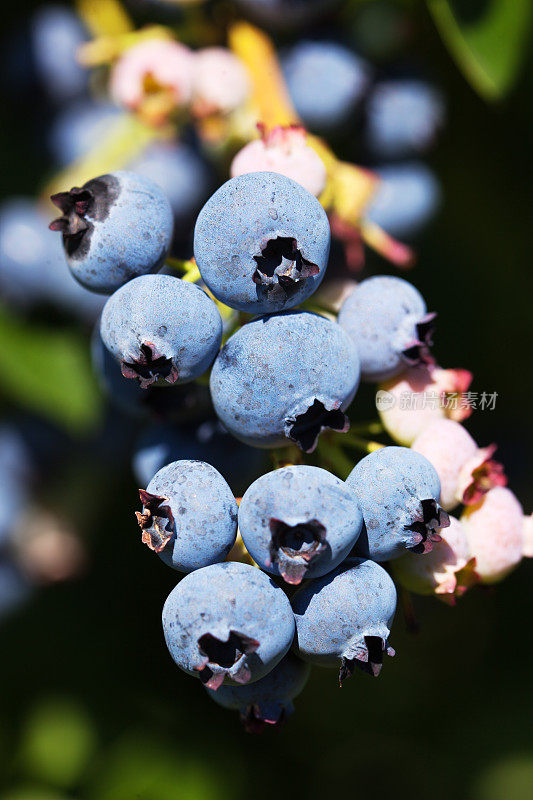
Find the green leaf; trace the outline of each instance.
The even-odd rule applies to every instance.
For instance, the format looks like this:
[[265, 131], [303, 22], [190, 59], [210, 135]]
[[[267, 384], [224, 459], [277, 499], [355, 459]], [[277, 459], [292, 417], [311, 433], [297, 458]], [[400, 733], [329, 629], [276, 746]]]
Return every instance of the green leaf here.
[[21, 763], [26, 774], [57, 787], [67, 788], [77, 782], [93, 755], [96, 745], [96, 737], [91, 721], [84, 710], [73, 702], [61, 699], [43, 701], [30, 715], [23, 732], [21, 751]]
[[83, 432], [95, 426], [101, 416], [102, 402], [91, 368], [88, 343], [85, 336], [72, 329], [61, 329], [32, 324], [13, 316], [4, 309], [0, 309], [0, 394], [20, 406], [43, 415], [75, 432]]
[[443, 39], [462, 72], [476, 91], [487, 100], [501, 99], [511, 88], [518, 75], [526, 54], [533, 15], [531, 0], [486, 0], [480, 13], [475, 19], [462, 20], [454, 8], [460, 8], [459, 4], [446, 0], [427, 0], [429, 9]]

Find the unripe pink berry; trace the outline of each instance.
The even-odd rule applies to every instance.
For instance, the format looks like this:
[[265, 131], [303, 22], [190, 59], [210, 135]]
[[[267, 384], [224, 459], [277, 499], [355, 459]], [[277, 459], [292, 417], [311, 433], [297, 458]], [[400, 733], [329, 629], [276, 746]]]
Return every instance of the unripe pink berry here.
[[477, 505], [466, 507], [460, 519], [465, 531], [471, 555], [476, 558], [476, 571], [482, 583], [495, 583], [505, 577], [521, 560], [524, 546], [524, 519], [521, 505], [515, 496], [508, 488], [497, 487], [490, 490]]
[[418, 435], [432, 422], [445, 418], [461, 421], [470, 416], [472, 410], [467, 403], [462, 400], [461, 396], [468, 388], [472, 380], [472, 373], [463, 369], [443, 369], [437, 366], [416, 366], [408, 369], [399, 376], [381, 384], [376, 395], [376, 402], [380, 416], [384, 426], [392, 438], [400, 445], [410, 446]]
[[151, 39], [135, 45], [122, 54], [112, 70], [110, 88], [111, 94], [114, 101], [132, 110], [139, 110], [144, 102], [157, 92], [166, 91], [174, 108], [189, 103], [191, 95], [195, 57], [192, 51], [178, 42], [164, 39]]
[[192, 112], [199, 117], [229, 113], [243, 104], [247, 98], [250, 90], [250, 86], [247, 71], [243, 64], [230, 50], [220, 47], [212, 47], [199, 50], [195, 55], [192, 95]]
[[313, 196], [319, 196], [325, 187], [327, 178], [326, 169], [322, 160], [314, 150], [308, 145], [304, 128], [295, 126], [285, 127], [279, 126], [266, 133], [263, 128], [261, 138], [245, 145], [234, 158], [231, 167], [231, 177], [253, 172], [269, 171], [280, 173], [304, 186]]
[[506, 479], [501, 465], [490, 458], [497, 448], [493, 445], [480, 449], [474, 440], [461, 424], [449, 419], [440, 419], [431, 423], [418, 435], [413, 443], [412, 448], [427, 458], [437, 471], [441, 484], [441, 505], [447, 510], [453, 509], [460, 503], [471, 505], [478, 503], [486, 492], [495, 486], [506, 486]]
[[431, 552], [423, 555], [408, 553], [391, 562], [391, 567], [396, 578], [403, 587], [416, 594], [429, 595], [434, 594], [449, 602], [453, 602], [455, 595], [462, 593], [462, 588], [458, 586], [457, 575], [468, 564], [470, 557], [466, 535], [461, 523], [455, 518], [450, 516], [450, 526], [439, 531], [441, 541], [434, 544]]

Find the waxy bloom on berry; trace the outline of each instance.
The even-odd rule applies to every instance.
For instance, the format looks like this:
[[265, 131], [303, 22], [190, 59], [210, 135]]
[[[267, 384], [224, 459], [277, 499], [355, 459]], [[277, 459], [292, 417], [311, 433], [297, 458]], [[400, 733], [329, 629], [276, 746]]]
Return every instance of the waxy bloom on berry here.
[[502, 465], [491, 459], [497, 447], [492, 445], [481, 449], [466, 430], [457, 422], [447, 419], [441, 419], [432, 423], [419, 434], [413, 443], [412, 449], [424, 455], [434, 466], [441, 482], [441, 504], [448, 511], [460, 504], [473, 505], [479, 502], [485, 493], [495, 486], [506, 486], [506, 480]]

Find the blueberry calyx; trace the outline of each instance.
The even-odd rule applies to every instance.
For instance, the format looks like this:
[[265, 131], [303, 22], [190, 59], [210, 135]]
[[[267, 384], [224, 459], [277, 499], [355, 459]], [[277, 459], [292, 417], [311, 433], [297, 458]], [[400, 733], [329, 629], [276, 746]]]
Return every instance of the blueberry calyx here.
[[209, 633], [199, 636], [198, 645], [200, 655], [203, 659], [203, 663], [199, 667], [195, 667], [199, 673], [200, 681], [210, 689], [217, 690], [224, 681], [225, 677], [228, 673], [235, 682], [242, 684], [249, 683], [252, 673], [245, 663], [245, 658], [256, 651], [260, 645], [258, 641], [231, 629], [227, 639], [223, 640]]
[[292, 293], [300, 282], [319, 273], [319, 267], [304, 257], [298, 248], [296, 238], [279, 236], [273, 239], [269, 239], [265, 246], [261, 248], [260, 254], [253, 256], [257, 266], [252, 278], [257, 287], [267, 292], [271, 292], [276, 289], [281, 290], [287, 296]]
[[435, 328], [436, 313], [432, 312], [427, 314], [418, 321], [416, 325], [416, 338], [405, 347], [402, 351], [402, 356], [409, 366], [414, 366], [423, 365], [430, 366], [434, 364], [434, 359], [429, 349], [434, 345], [432, 339]]
[[121, 369], [123, 377], [138, 380], [141, 388], [146, 389], [161, 379], [170, 384], [176, 383], [179, 375], [177, 367], [173, 364], [172, 360], [160, 353], [152, 343], [148, 342], [143, 342], [140, 346], [138, 356], [129, 360], [123, 359], [121, 363]]
[[356, 655], [352, 657], [343, 656], [341, 660], [341, 666], [339, 672], [339, 685], [342, 686], [343, 681], [353, 675], [356, 667], [374, 677], [378, 677], [381, 671], [383, 664], [383, 654], [394, 657], [395, 653], [393, 648], [389, 646], [386, 640], [378, 636], [372, 635], [364, 636], [364, 646], [360, 646]]
[[326, 539], [326, 527], [316, 519], [290, 526], [280, 519], [270, 518], [269, 525], [272, 536], [270, 546], [270, 552], [271, 562], [277, 564], [280, 573], [286, 583], [293, 585], [300, 584], [312, 562], [327, 548]]
[[51, 201], [62, 211], [62, 216], [51, 222], [49, 226], [50, 230], [61, 232], [69, 252], [78, 248], [84, 235], [89, 228], [89, 224], [84, 216], [93, 204], [93, 195], [86, 187], [73, 187], [70, 191], [57, 193], [51, 196]]
[[240, 714], [240, 719], [245, 731], [248, 733], [258, 734], [263, 732], [267, 726], [274, 728], [279, 728], [285, 721], [287, 716], [284, 708], [281, 709], [279, 715], [276, 719], [266, 719], [259, 707], [255, 704], [249, 704], [244, 712]]
[[324, 403], [315, 397], [312, 402], [302, 411], [285, 420], [285, 435], [296, 443], [303, 452], [310, 453], [314, 451], [317, 445], [319, 436], [323, 430], [328, 428], [340, 432], [347, 432], [349, 428], [349, 421], [347, 416], [338, 408], [327, 409]]
[[139, 492], [140, 498], [143, 505], [143, 512], [135, 512], [138, 524], [141, 528], [142, 534], [141, 541], [156, 553], [160, 553], [172, 537], [174, 530], [174, 518], [167, 498], [155, 495], [148, 492], [140, 488]]
[[421, 511], [419, 518], [409, 525], [404, 526], [404, 530], [413, 532], [412, 543], [407, 549], [416, 554], [425, 554], [430, 552], [433, 548], [433, 544], [441, 541], [438, 531], [442, 528], [449, 527], [450, 523], [449, 516], [439, 505], [433, 498], [420, 501]]

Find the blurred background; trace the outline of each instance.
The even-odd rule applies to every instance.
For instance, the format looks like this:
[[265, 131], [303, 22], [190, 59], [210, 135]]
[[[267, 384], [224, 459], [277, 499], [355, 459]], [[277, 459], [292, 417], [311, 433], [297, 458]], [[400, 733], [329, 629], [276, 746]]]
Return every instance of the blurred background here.
[[[420, 633], [410, 635], [399, 612], [390, 639], [397, 653], [376, 682], [359, 673], [339, 690], [334, 672], [315, 670], [290, 722], [257, 738], [241, 731], [238, 718], [213, 704], [199, 683], [190, 681], [173, 665], [162, 639], [160, 608], [177, 579], [159, 559], [147, 556], [136, 526], [137, 484], [131, 469], [132, 452], [145, 423], [118, 411], [105, 398], [91, 369], [90, 330], [99, 309], [96, 296], [73, 297], [62, 278], [33, 303], [3, 288], [0, 306], [0, 535], [5, 537], [0, 564], [0, 800], [171, 800], [213, 800], [331, 795], [453, 798], [524, 800], [533, 794], [533, 650], [529, 638], [533, 562], [526, 561], [500, 586], [470, 592], [452, 609], [432, 598], [415, 598]], [[531, 135], [533, 83], [529, 3], [482, 0], [453, 4], [472, 51], [482, 53], [483, 70], [459, 43], [442, 2], [360, 2], [348, 2], [320, 23], [320, 35], [336, 39], [371, 63], [377, 79], [399, 74], [420, 74], [442, 94], [446, 117], [436, 143], [423, 157], [440, 185], [440, 208], [413, 241], [418, 260], [409, 277], [439, 313], [435, 352], [440, 364], [473, 371], [473, 392], [497, 392], [496, 409], [474, 412], [467, 426], [479, 443], [496, 442], [511, 485], [527, 513], [533, 512], [531, 381]], [[7, 1], [3, 4], [1, 164], [2, 224], [6, 225], [6, 202], [18, 221], [12, 197], [36, 198], [69, 156], [57, 130], [59, 117], [88, 98], [87, 82], [65, 73], [64, 93], [50, 91], [38, 52], [37, 15], [51, 4]], [[338, 156], [374, 167], [380, 160], [365, 147], [360, 116], [334, 140]], [[137, 1], [127, 8], [135, 19], [175, 24], [173, 4]], [[9, 239], [0, 234], [2, 269], [32, 242], [23, 229]], [[271, 33], [281, 51], [317, 32], [300, 24]], [[363, 390], [356, 407], [360, 420], [375, 416], [372, 391]], [[211, 28], [236, 12], [232, 3], [212, 3]], [[398, 274], [390, 264], [368, 250], [367, 269]], [[187, 257], [187, 235], [177, 254]]]

